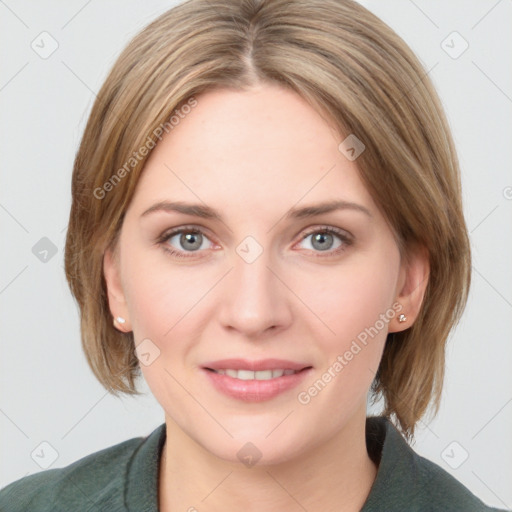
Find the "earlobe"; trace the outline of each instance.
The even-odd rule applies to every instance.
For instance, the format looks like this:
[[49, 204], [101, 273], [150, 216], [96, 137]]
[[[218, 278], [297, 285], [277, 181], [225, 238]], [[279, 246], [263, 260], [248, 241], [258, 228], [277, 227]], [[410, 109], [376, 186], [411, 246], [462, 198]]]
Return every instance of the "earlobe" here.
[[113, 317], [113, 324], [115, 328], [122, 332], [127, 332], [131, 331], [130, 323], [128, 317], [128, 313], [120, 276], [119, 262], [114, 251], [110, 248], [105, 251], [103, 259], [103, 269], [107, 290], [108, 299], [110, 311]]
[[418, 316], [421, 308], [428, 283], [430, 266], [429, 263], [429, 255], [427, 249], [423, 247], [418, 247], [410, 250], [402, 263], [400, 272], [399, 287], [397, 291], [396, 301], [401, 305], [401, 309], [390, 325], [389, 332], [399, 332], [411, 327]]

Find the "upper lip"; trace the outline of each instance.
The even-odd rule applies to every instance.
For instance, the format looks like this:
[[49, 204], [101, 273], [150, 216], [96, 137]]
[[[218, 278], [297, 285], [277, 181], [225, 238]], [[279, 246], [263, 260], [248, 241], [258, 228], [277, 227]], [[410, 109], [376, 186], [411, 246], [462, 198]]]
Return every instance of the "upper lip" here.
[[251, 360], [236, 358], [232, 358], [208, 362], [202, 365], [203, 367], [215, 370], [226, 369], [237, 369], [257, 371], [276, 369], [290, 369], [298, 371], [312, 366], [303, 363], [280, 359], [275, 359]]

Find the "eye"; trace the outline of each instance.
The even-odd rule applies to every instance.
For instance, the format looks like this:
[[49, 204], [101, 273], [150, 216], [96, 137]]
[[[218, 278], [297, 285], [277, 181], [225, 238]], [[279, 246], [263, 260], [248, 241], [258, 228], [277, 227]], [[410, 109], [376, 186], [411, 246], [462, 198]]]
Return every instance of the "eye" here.
[[[202, 230], [196, 227], [189, 226], [185, 226], [164, 233], [157, 241], [160, 246], [174, 257], [181, 258], [193, 257], [204, 250], [211, 248], [213, 244]], [[308, 247], [304, 247], [316, 253], [315, 256], [324, 257], [336, 255], [344, 250], [353, 243], [353, 239], [348, 233], [341, 229], [328, 226], [314, 228], [304, 235], [299, 243], [307, 242]]]
[[174, 256], [179, 257], [193, 257], [195, 253], [200, 252], [211, 247], [212, 243], [205, 234], [199, 228], [186, 227], [182, 227], [165, 233], [158, 239], [158, 242], [166, 252], [170, 253]]
[[[324, 227], [320, 228], [317, 228], [305, 234], [300, 242], [308, 241], [308, 245], [307, 249], [317, 252], [323, 252], [327, 253], [326, 256], [331, 256], [345, 250], [352, 242], [351, 238], [345, 231], [332, 227]], [[325, 255], [317, 255], [321, 257]]]

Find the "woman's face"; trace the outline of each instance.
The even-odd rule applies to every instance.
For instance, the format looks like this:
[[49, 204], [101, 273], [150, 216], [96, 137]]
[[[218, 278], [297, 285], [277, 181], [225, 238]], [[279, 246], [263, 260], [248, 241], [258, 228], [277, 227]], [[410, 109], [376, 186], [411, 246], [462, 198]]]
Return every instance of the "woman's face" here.
[[[146, 165], [124, 220], [119, 243], [119, 267], [113, 266], [111, 257], [104, 260], [112, 312], [128, 319], [124, 327], [132, 328], [144, 377], [171, 422], [206, 450], [225, 460], [237, 462], [239, 449], [248, 441], [257, 447], [264, 462], [279, 462], [295, 457], [332, 438], [365, 412], [366, 395], [377, 370], [388, 330], [400, 330], [397, 321], [401, 289], [407, 279], [392, 232], [358, 175], [356, 163], [339, 150], [341, 139], [319, 114], [295, 93], [267, 84], [245, 92], [216, 90], [197, 97], [197, 105], [157, 144]], [[260, 373], [216, 373], [206, 368], [256, 370]], [[338, 201], [341, 207], [320, 214], [314, 209]], [[279, 369], [299, 372], [281, 376]], [[188, 213], [172, 208], [178, 202]]]

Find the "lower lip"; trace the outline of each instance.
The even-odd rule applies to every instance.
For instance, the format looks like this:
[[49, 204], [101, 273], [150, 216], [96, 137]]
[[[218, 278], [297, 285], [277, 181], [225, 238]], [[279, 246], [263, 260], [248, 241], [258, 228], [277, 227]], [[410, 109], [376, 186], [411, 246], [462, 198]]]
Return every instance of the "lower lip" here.
[[297, 373], [289, 375], [285, 375], [267, 380], [244, 380], [233, 378], [227, 375], [223, 375], [203, 368], [203, 370], [211, 381], [216, 389], [221, 392], [230, 397], [247, 402], [260, 402], [272, 399], [276, 396], [297, 386], [310, 372], [312, 368], [304, 369]]

